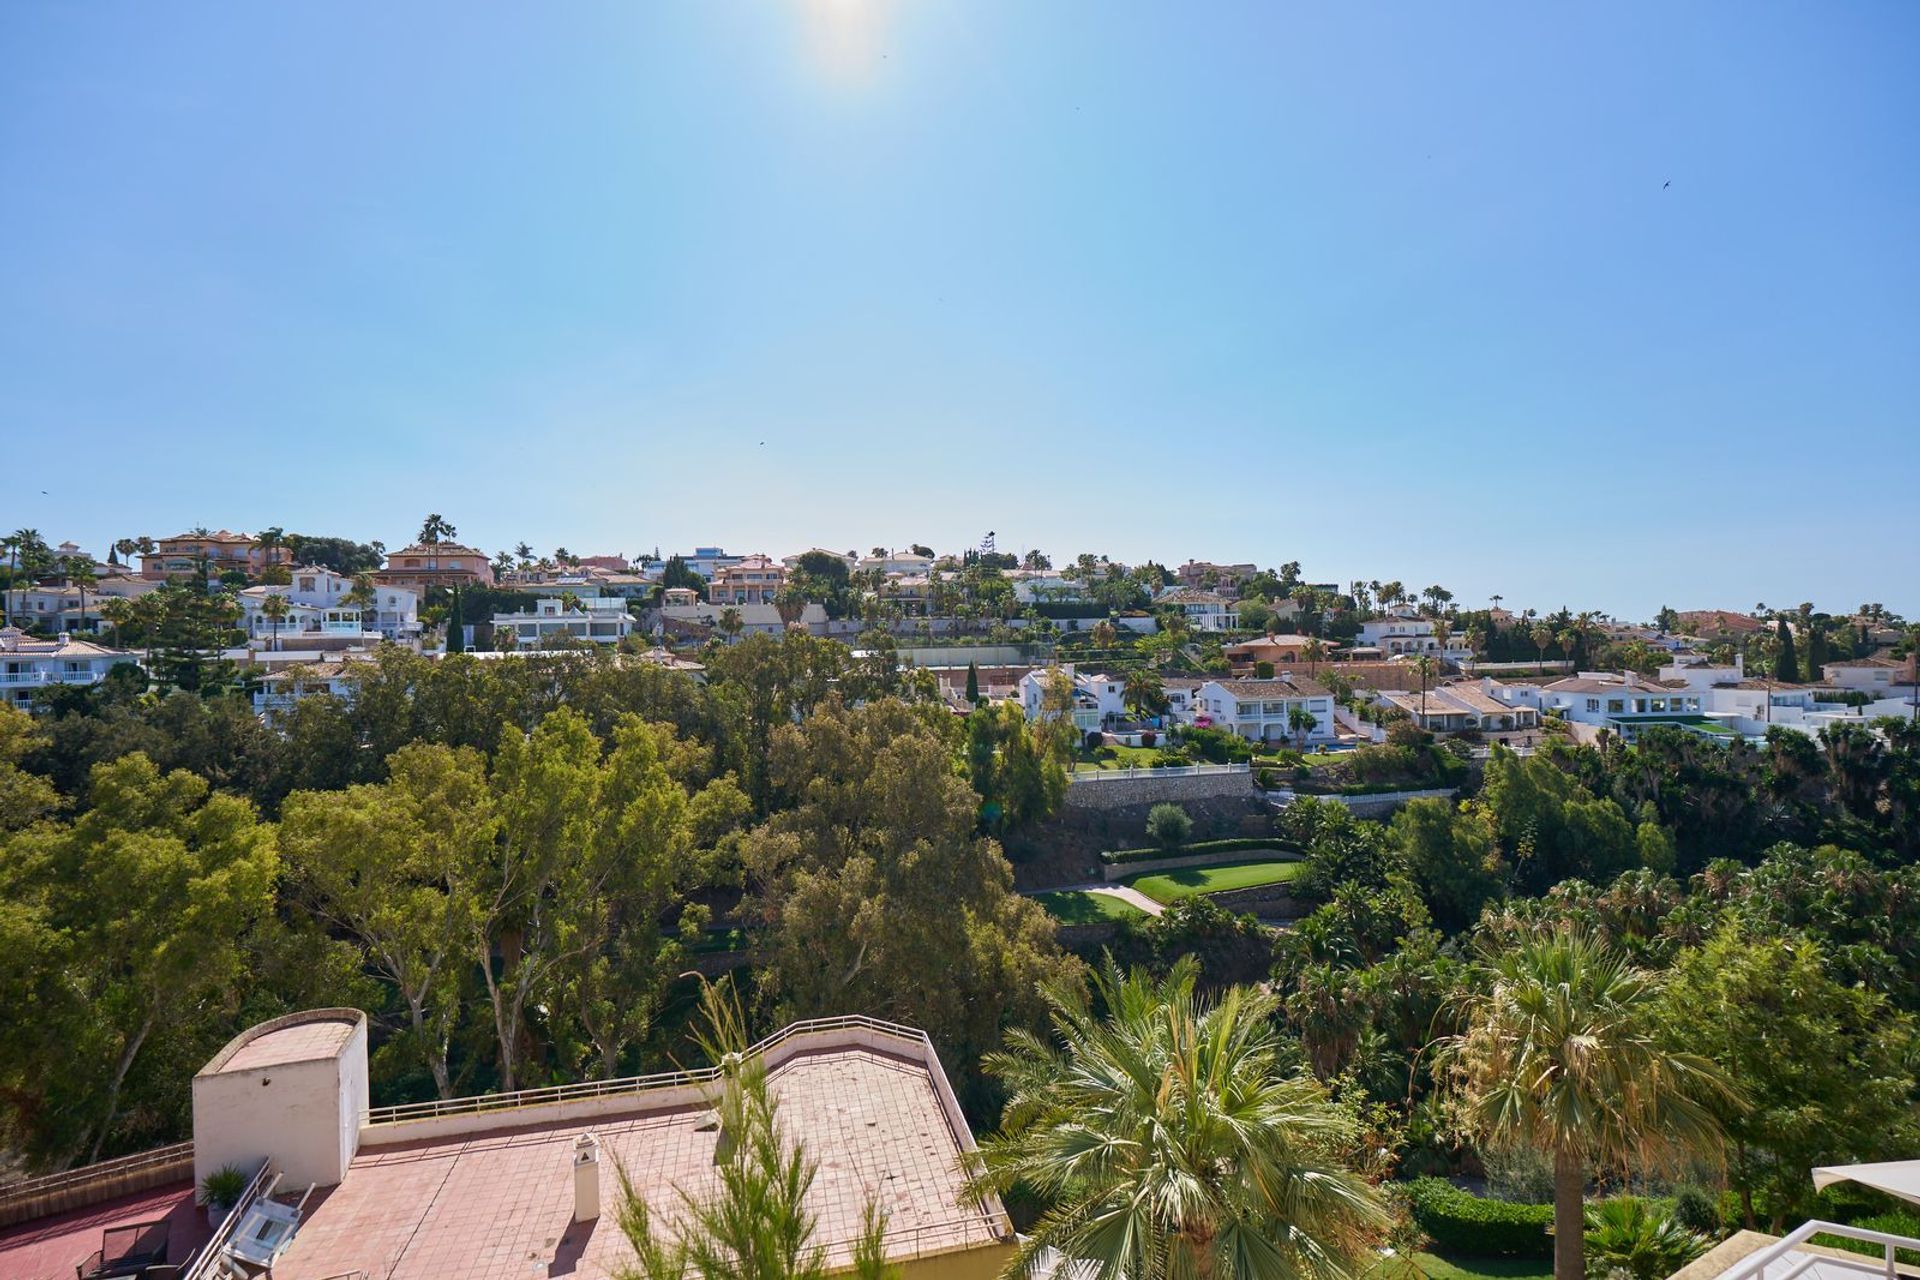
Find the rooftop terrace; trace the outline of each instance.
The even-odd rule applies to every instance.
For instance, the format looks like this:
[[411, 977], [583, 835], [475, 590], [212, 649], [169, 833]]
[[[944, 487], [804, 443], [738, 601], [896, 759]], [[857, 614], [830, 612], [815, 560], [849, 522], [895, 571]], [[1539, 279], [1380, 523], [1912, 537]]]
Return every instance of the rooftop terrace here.
[[[584, 1280], [600, 1280], [634, 1257], [615, 1221], [620, 1163], [655, 1213], [670, 1217], [679, 1189], [699, 1197], [719, 1186], [714, 1159], [720, 1136], [704, 1103], [671, 1098], [673, 1083], [593, 1099], [595, 1114], [543, 1117], [543, 1112], [577, 1110], [580, 1100], [537, 1103], [512, 1110], [454, 1111], [368, 1126], [344, 1183], [315, 1194], [293, 1244], [274, 1270], [277, 1280], [319, 1280], [356, 1269], [391, 1280], [452, 1276], [489, 1280], [565, 1274]], [[922, 1061], [874, 1047], [803, 1047], [769, 1071], [783, 1130], [803, 1143], [820, 1167], [807, 1201], [817, 1220], [815, 1240], [828, 1248], [830, 1262], [848, 1259], [869, 1197], [888, 1213], [888, 1253], [895, 1258], [995, 1245], [1004, 1233], [999, 1217], [961, 1206], [961, 1153], [972, 1141], [955, 1130], [935, 1081]], [[577, 1138], [590, 1131], [600, 1143], [601, 1218], [575, 1224], [571, 1160]]]

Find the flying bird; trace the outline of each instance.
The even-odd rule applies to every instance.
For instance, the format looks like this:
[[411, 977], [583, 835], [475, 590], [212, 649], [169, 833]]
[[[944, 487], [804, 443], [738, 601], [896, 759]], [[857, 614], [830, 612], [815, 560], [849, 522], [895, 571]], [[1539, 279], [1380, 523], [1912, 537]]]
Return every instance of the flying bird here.
[[1671, 180], [1669, 178], [1663, 185], [1663, 190], [1671, 187]]

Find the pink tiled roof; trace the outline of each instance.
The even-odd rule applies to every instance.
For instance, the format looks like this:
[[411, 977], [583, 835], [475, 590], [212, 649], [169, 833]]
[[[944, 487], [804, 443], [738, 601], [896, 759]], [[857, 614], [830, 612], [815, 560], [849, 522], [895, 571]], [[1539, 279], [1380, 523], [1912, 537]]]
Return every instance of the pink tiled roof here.
[[334, 1057], [354, 1031], [354, 1024], [344, 1020], [327, 1020], [289, 1025], [266, 1033], [241, 1046], [222, 1066], [223, 1071], [234, 1071]]
[[[517, 1112], [500, 1112], [498, 1129], [388, 1146], [363, 1144], [343, 1183], [314, 1197], [292, 1246], [275, 1268], [276, 1280], [320, 1280], [357, 1269], [392, 1280], [522, 1280], [533, 1274], [604, 1280], [634, 1257], [616, 1223], [621, 1164], [658, 1218], [670, 1223], [678, 1213], [677, 1187], [700, 1196], [716, 1187], [715, 1154], [718, 1137], [703, 1106], [662, 1107], [639, 1093], [632, 1111], [512, 1127]], [[807, 1200], [831, 1263], [845, 1263], [869, 1196], [888, 1212], [889, 1256], [991, 1244], [996, 1237], [987, 1223], [961, 1204], [960, 1145], [925, 1065], [869, 1049], [843, 1048], [799, 1054], [770, 1073], [783, 1131], [803, 1142], [819, 1170]], [[601, 1217], [574, 1224], [571, 1158], [576, 1138], [590, 1131], [600, 1143]]]

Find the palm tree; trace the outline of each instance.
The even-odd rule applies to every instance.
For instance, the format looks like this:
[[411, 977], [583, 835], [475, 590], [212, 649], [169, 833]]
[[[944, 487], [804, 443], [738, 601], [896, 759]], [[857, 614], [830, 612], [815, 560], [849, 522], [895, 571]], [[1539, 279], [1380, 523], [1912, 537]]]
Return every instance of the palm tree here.
[[132, 601], [124, 597], [112, 596], [102, 602], [101, 611], [103, 619], [113, 627], [113, 647], [120, 648], [123, 628], [134, 620], [135, 612]]
[[1085, 992], [1059, 984], [1047, 988], [1053, 1035], [1012, 1030], [1006, 1051], [988, 1055], [983, 1065], [1009, 1089], [1002, 1131], [982, 1145], [970, 1185], [976, 1195], [1029, 1187], [1046, 1205], [1004, 1273], [1012, 1280], [1032, 1280], [1056, 1253], [1089, 1264], [1102, 1275], [1191, 1277], [1195, 1280], [1290, 1280], [1303, 1275], [1337, 1280], [1365, 1269], [1389, 1218], [1374, 1190], [1326, 1153], [1354, 1136], [1353, 1122], [1309, 1075], [1284, 1070], [1274, 1022], [1280, 1005], [1272, 993], [1235, 986], [1213, 1000], [1195, 995], [1198, 964], [1183, 955], [1163, 980], [1137, 970], [1124, 977], [1111, 962], [1093, 981], [1103, 1016], [1095, 1017]]
[[1306, 738], [1318, 725], [1318, 719], [1303, 706], [1296, 704], [1290, 707], [1288, 714], [1288, 724], [1296, 743], [1304, 742]]
[[360, 610], [362, 618], [361, 628], [363, 632], [368, 630], [367, 624], [368, 614], [372, 614], [377, 625], [378, 588], [371, 573], [363, 571], [354, 575], [353, 586], [343, 597], [344, 601]]
[[1422, 654], [1415, 659], [1413, 664], [1420, 677], [1421, 709], [1421, 729], [1427, 728], [1427, 690], [1432, 677], [1437, 669], [1437, 663], [1430, 655]]
[[[826, 1248], [816, 1240], [817, 1219], [805, 1202], [819, 1168], [802, 1143], [784, 1132], [764, 1058], [748, 1048], [744, 1019], [730, 989], [706, 988], [702, 1000], [710, 1028], [697, 1036], [703, 1049], [720, 1067], [720, 1078], [707, 1099], [731, 1154], [716, 1160], [716, 1190], [703, 1199], [679, 1187], [672, 1221], [638, 1195], [624, 1162], [616, 1166], [622, 1192], [616, 1222], [636, 1255], [636, 1264], [620, 1266], [615, 1280], [748, 1280], [777, 1277], [781, 1280], [826, 1280], [830, 1273]], [[885, 1262], [885, 1211], [871, 1197], [864, 1206], [862, 1231], [854, 1243], [848, 1269], [831, 1272], [858, 1280], [897, 1280], [899, 1270]]]
[[1723, 1138], [1713, 1107], [1739, 1098], [1719, 1067], [1703, 1057], [1662, 1048], [1655, 1021], [1662, 990], [1655, 974], [1637, 968], [1590, 934], [1565, 931], [1528, 938], [1482, 958], [1462, 1010], [1465, 1031], [1440, 1043], [1439, 1067], [1465, 1128], [1491, 1149], [1531, 1149], [1551, 1159], [1555, 1174], [1555, 1280], [1584, 1280], [1583, 1194], [1590, 1171], [1597, 1167], [1672, 1166], [1690, 1157], [1718, 1155]]
[[1325, 658], [1325, 645], [1319, 637], [1310, 637], [1302, 649], [1310, 664], [1310, 674], [1317, 674], [1317, 663]]
[[256, 544], [261, 558], [260, 563], [263, 571], [275, 565], [274, 552], [286, 546], [287, 540], [284, 527], [272, 526], [260, 530], [256, 537]]
[[67, 585], [78, 588], [80, 607], [80, 631], [85, 632], [87, 628], [87, 595], [89, 588], [97, 584], [98, 578], [91, 557], [67, 557], [63, 563], [63, 571]]
[[727, 638], [730, 643], [737, 639], [744, 626], [742, 615], [737, 607], [729, 606], [722, 609], [717, 620], [717, 627]]
[[1550, 647], [1554, 639], [1554, 632], [1544, 623], [1533, 627], [1530, 633], [1530, 638], [1539, 651], [1541, 663], [1544, 667], [1546, 650]]
[[271, 649], [278, 651], [278, 635], [282, 622], [290, 613], [290, 602], [286, 596], [278, 592], [269, 592], [261, 604], [261, 613], [272, 625]]

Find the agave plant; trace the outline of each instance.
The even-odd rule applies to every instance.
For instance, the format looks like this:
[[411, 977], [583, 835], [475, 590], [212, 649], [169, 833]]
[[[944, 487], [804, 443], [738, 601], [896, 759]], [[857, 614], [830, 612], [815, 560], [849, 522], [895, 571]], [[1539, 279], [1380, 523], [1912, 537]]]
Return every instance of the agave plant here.
[[1585, 1245], [1588, 1276], [1605, 1277], [1621, 1272], [1638, 1280], [1663, 1280], [1703, 1253], [1710, 1243], [1706, 1237], [1686, 1228], [1642, 1197], [1623, 1195], [1588, 1204], [1585, 1209]]

